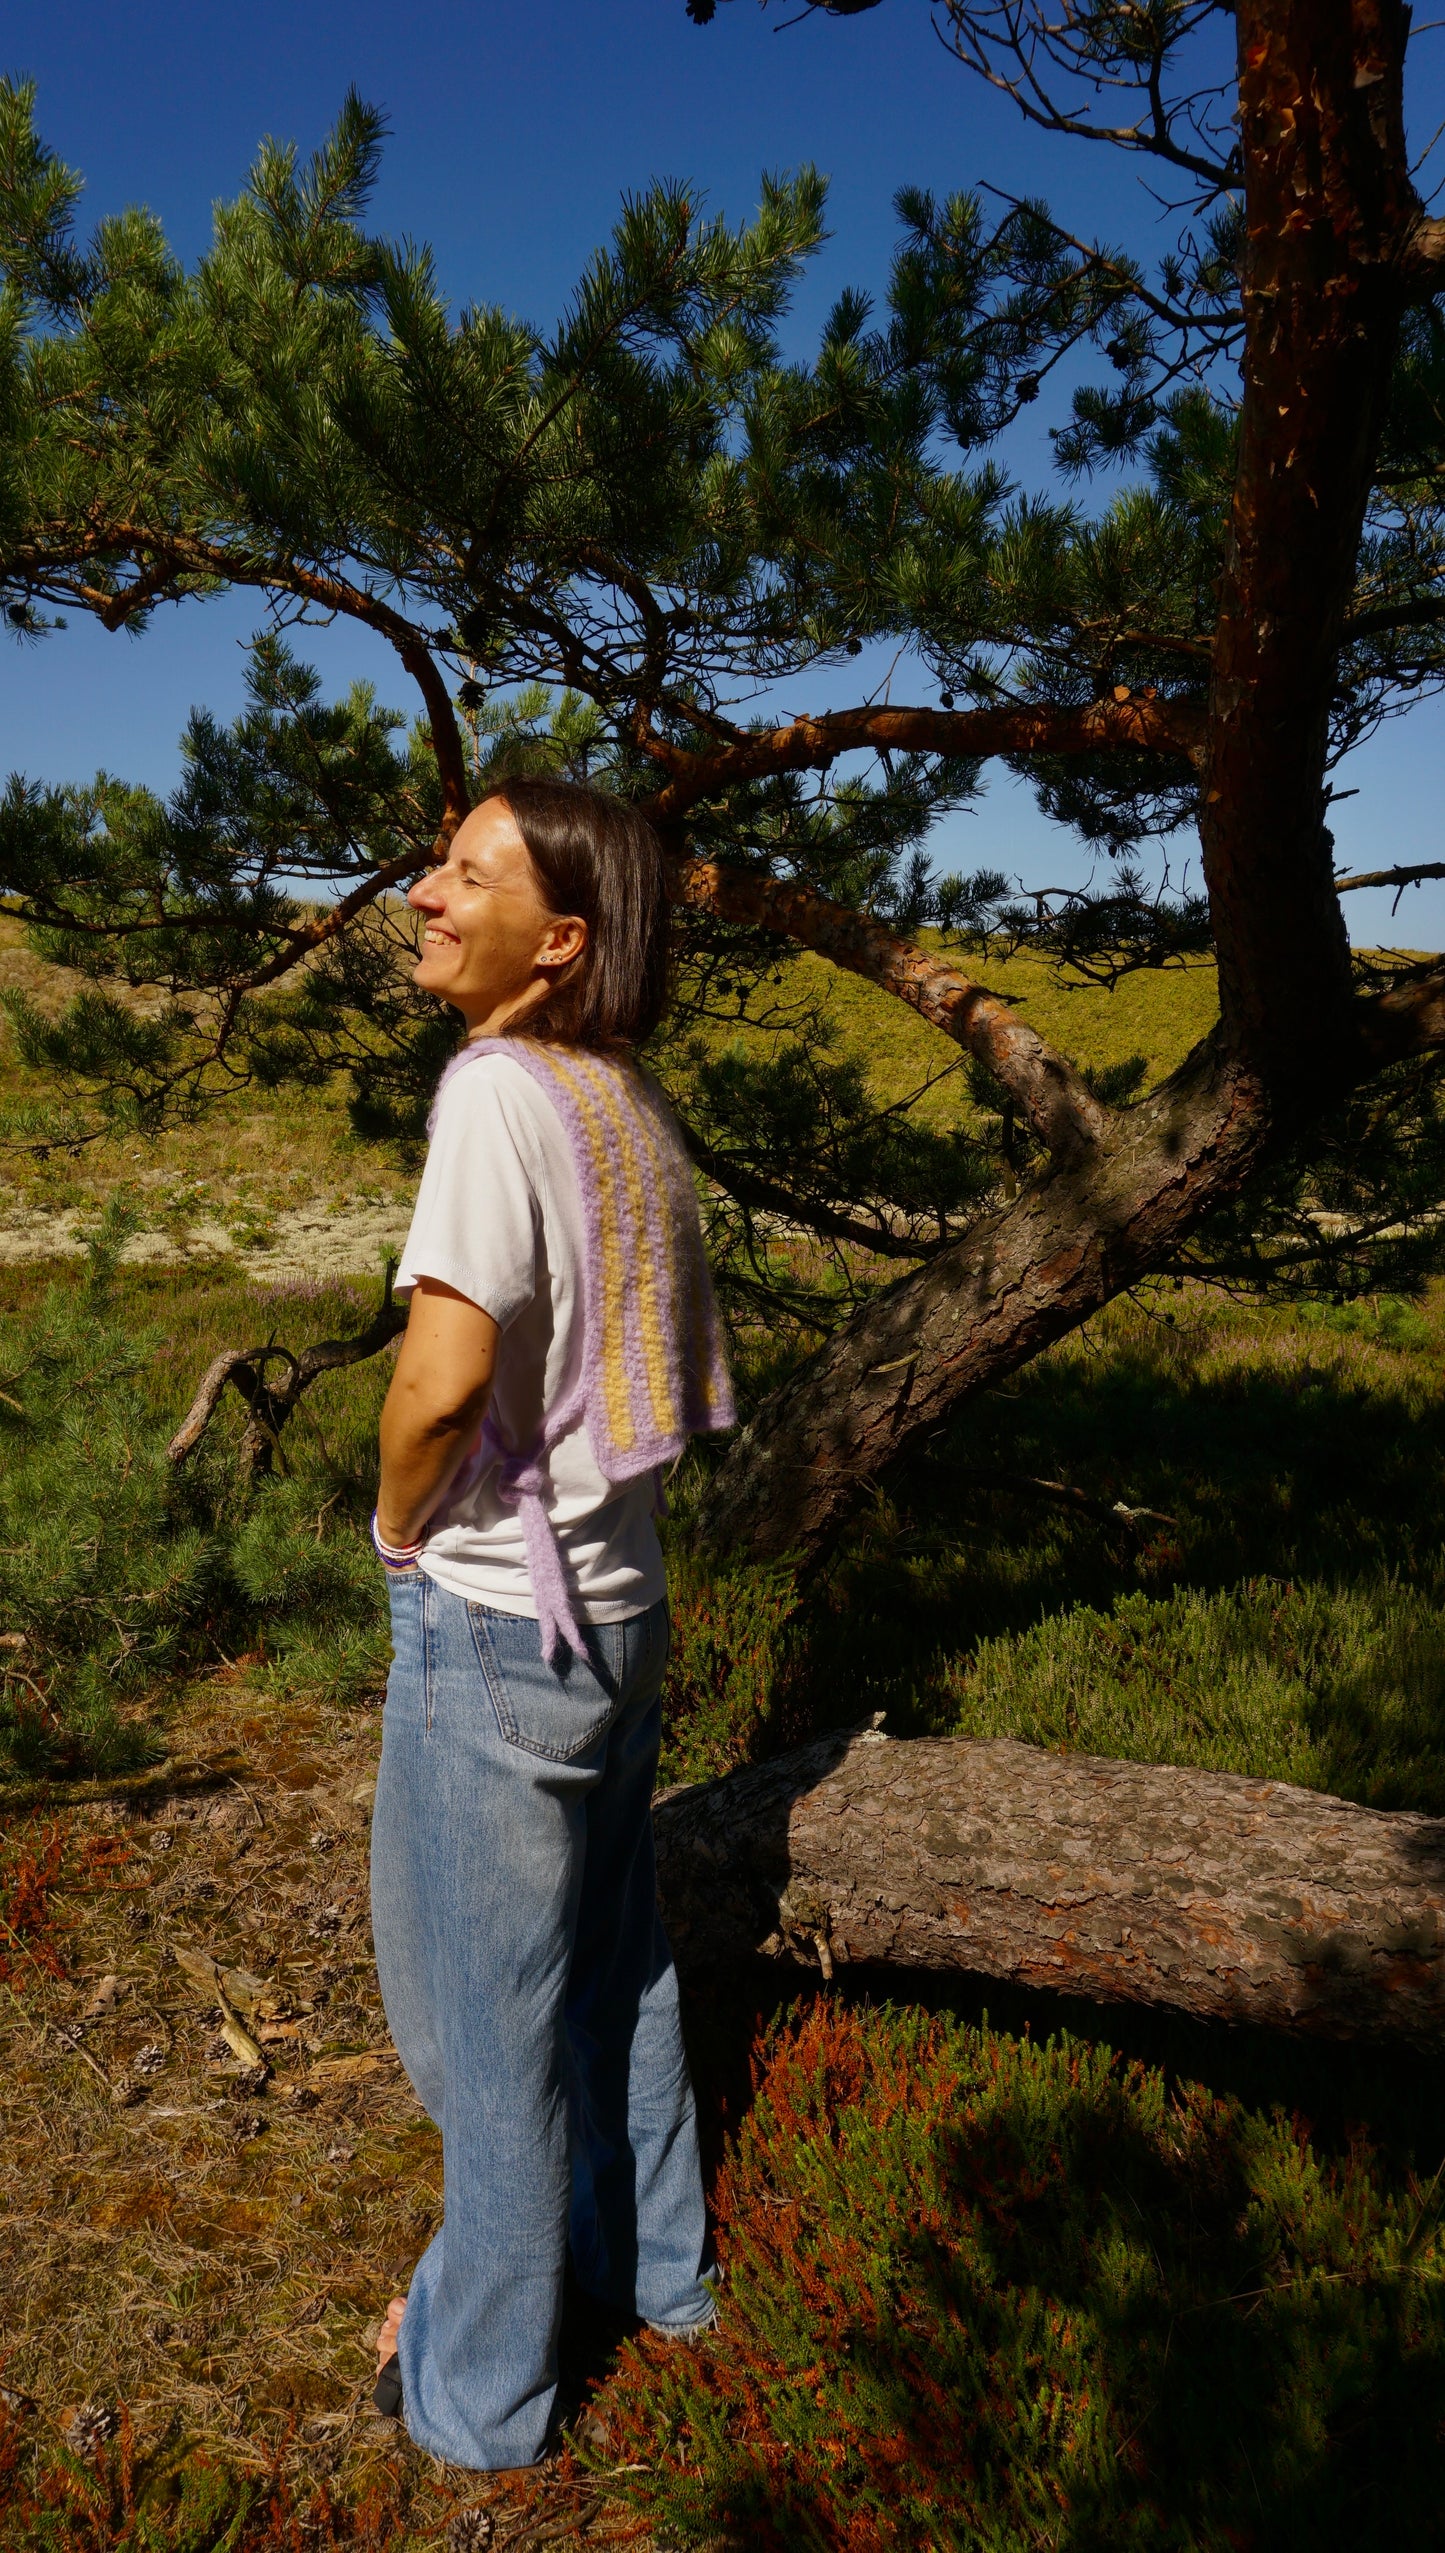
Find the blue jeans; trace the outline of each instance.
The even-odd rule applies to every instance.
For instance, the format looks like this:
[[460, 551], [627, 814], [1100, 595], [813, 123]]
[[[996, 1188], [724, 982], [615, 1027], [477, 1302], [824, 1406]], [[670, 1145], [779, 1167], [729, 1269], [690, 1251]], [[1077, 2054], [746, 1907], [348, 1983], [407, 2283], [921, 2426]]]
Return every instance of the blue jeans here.
[[415, 1571], [390, 1581], [394, 1649], [371, 1841], [374, 1942], [388, 2022], [404, 2068], [443, 2136], [444, 2222], [412, 2276], [399, 2346], [406, 2425], [419, 2445], [460, 2466], [495, 2470], [529, 2464], [543, 2451], [553, 2410], [564, 2269], [569, 2243], [581, 2288], [607, 2305], [683, 2334], [714, 2315], [693, 2097], [682, 2043], [675, 1972], [656, 1908], [651, 1814], [668, 1635], [666, 1606], [587, 1632], [588, 1653], [542, 1662], [537, 1622], [467, 1602]]

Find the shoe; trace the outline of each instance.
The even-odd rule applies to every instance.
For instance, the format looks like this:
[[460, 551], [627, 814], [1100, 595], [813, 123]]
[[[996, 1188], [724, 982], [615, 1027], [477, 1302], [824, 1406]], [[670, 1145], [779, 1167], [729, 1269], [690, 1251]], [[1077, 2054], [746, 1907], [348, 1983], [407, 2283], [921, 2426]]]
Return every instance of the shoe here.
[[403, 2390], [399, 2358], [394, 2355], [385, 2362], [378, 2375], [373, 2391], [372, 2400], [377, 2411], [381, 2416], [392, 2419], [401, 2419], [403, 2406]]

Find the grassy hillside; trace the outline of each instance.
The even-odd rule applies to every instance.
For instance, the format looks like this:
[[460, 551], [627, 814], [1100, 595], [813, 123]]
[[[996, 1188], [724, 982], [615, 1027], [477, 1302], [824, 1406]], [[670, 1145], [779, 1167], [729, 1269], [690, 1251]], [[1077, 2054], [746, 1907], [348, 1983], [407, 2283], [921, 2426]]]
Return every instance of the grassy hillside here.
[[[181, 1239], [214, 1223], [257, 1248], [274, 1219], [317, 1197], [334, 1207], [402, 1202], [413, 1192], [418, 1164], [394, 1143], [362, 1143], [349, 1128], [343, 1076], [329, 1090], [313, 1093], [246, 1092], [219, 1102], [198, 1121], [142, 1138], [121, 1136], [42, 1159], [14, 1151], [8, 1156], [9, 1216], [92, 1212], [114, 1193], [125, 1193], [152, 1229]], [[1111, 993], [1094, 985], [1061, 991], [1040, 960], [1025, 954], [965, 968], [1011, 999], [1044, 1037], [1078, 1062], [1100, 1067], [1144, 1054], [1152, 1081], [1170, 1071], [1215, 1017], [1214, 969], [1208, 964], [1132, 976]], [[835, 1024], [841, 1045], [865, 1057], [871, 1088], [881, 1106], [922, 1089], [917, 1112], [929, 1124], [965, 1123], [972, 1114], [963, 1059], [954, 1043], [888, 994], [808, 953], [786, 964], [777, 996], [781, 1009], [819, 1004]], [[82, 979], [42, 963], [25, 948], [18, 924], [0, 916], [0, 988], [22, 991], [51, 1012], [82, 987]], [[0, 1114], [16, 1124], [53, 1097], [43, 1077], [22, 1069], [0, 1021]], [[744, 1046], [763, 1044], [761, 1030], [739, 1030]]]
[[[1102, 1068], [1142, 1054], [1149, 1064], [1149, 1084], [1167, 1075], [1216, 1020], [1217, 1003], [1213, 962], [1132, 974], [1111, 991], [1093, 984], [1061, 989], [1040, 957], [1024, 953], [984, 962], [960, 958], [959, 969], [1017, 1004], [1021, 1016], [1047, 1041], [1076, 1063]], [[899, 1002], [858, 978], [843, 975], [815, 955], [797, 961], [797, 981], [820, 991], [844, 1039], [867, 1055], [876, 1091], [886, 1101], [920, 1085], [950, 1057], [951, 1042]], [[920, 1102], [920, 1112], [935, 1122], [966, 1120], [970, 1112], [963, 1074], [936, 1087]], [[921, 937], [937, 945], [937, 935], [925, 932]]]
[[[340, 1086], [319, 1094], [247, 1092], [217, 1105], [197, 1120], [154, 1134], [118, 1134], [73, 1151], [61, 1147], [42, 1157], [12, 1147], [4, 1153], [6, 1196], [0, 1206], [0, 1232], [29, 1215], [92, 1214], [113, 1195], [125, 1195], [149, 1226], [182, 1242], [194, 1227], [215, 1222], [239, 1238], [261, 1232], [275, 1214], [318, 1195], [333, 1203], [410, 1197], [416, 1172], [392, 1147], [360, 1143], [349, 1126]], [[40, 962], [28, 949], [17, 923], [0, 915], [0, 990], [21, 992], [50, 1014], [83, 988], [83, 978]], [[7, 1023], [0, 1016], [0, 1122], [15, 1137], [35, 1132], [55, 1103], [47, 1077], [19, 1064]], [[143, 995], [130, 997], [142, 1012], [152, 1004]]]

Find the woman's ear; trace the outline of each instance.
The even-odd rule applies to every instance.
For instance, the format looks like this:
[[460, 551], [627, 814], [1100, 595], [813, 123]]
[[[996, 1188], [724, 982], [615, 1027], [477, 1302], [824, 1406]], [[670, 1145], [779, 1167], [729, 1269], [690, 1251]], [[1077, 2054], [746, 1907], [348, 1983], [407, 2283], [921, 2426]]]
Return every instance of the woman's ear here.
[[535, 962], [541, 967], [555, 967], [571, 964], [584, 953], [588, 944], [589, 935], [587, 923], [578, 916], [561, 916], [550, 920], [538, 949]]

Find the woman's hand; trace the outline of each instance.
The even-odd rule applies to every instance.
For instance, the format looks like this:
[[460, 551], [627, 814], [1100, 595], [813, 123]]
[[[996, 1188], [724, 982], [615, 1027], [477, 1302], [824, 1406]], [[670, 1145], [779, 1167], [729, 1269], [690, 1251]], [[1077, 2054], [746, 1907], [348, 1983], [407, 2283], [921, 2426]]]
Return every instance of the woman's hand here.
[[476, 1439], [487, 1409], [500, 1331], [492, 1316], [452, 1288], [426, 1277], [417, 1283], [380, 1424], [381, 1476], [376, 1529], [388, 1544], [403, 1546], [418, 1541]]

